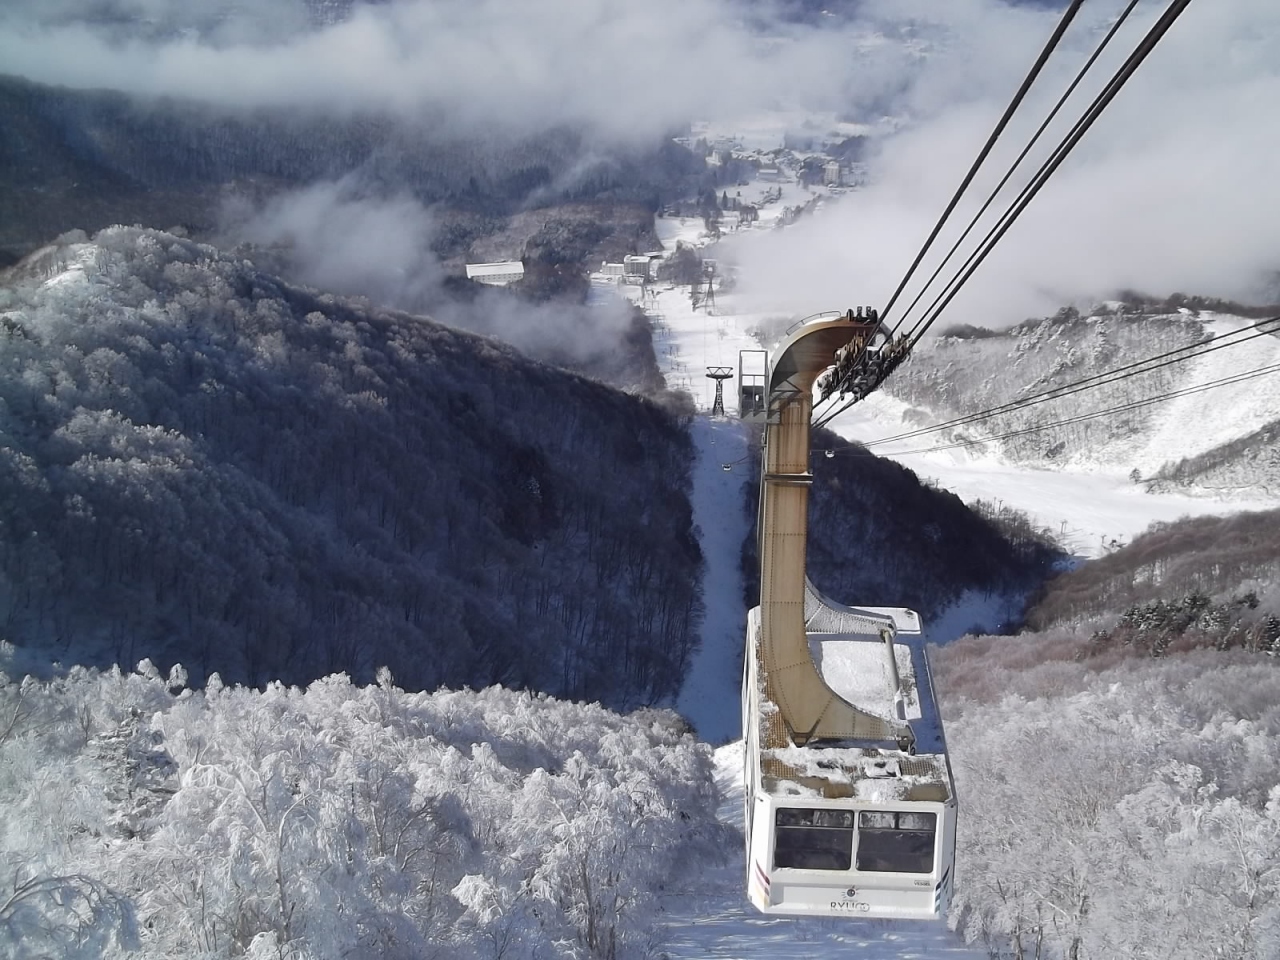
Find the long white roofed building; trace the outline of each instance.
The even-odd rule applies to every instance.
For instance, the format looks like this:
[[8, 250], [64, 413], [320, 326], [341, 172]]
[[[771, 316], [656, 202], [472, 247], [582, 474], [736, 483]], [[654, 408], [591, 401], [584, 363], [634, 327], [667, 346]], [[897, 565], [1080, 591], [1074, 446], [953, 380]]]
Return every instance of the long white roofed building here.
[[524, 264], [520, 261], [503, 261], [499, 262], [466, 264], [466, 275], [468, 279], [491, 285], [503, 286], [524, 278]]

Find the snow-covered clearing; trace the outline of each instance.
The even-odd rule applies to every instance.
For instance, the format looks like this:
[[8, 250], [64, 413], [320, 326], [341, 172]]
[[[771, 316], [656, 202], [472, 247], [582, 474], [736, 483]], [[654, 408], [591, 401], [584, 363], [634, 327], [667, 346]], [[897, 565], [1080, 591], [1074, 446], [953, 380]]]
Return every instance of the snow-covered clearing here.
[[[1081, 557], [1095, 557], [1128, 542], [1154, 522], [1170, 522], [1185, 516], [1214, 515], [1275, 508], [1277, 502], [1260, 499], [1230, 501], [1173, 494], [1151, 494], [1127, 477], [1134, 463], [1119, 463], [1090, 472], [1075, 470], [1040, 470], [962, 448], [935, 452], [922, 452], [933, 443], [927, 437], [875, 445], [872, 452], [900, 462], [928, 480], [970, 502], [979, 498], [1023, 510], [1040, 526], [1050, 528], [1070, 551]], [[906, 405], [884, 394], [874, 394], [834, 420], [830, 427], [843, 437], [864, 443], [911, 430], [901, 417]], [[1190, 437], [1201, 418], [1185, 418], [1182, 428]]]
[[[1280, 418], [1280, 390], [1262, 387], [1265, 381], [1256, 379], [1216, 386], [1210, 391], [1181, 396], [1159, 406], [1156, 423], [1145, 444], [1133, 452], [1133, 462], [1144, 474], [1154, 472], [1164, 464], [1203, 453], [1231, 438], [1245, 436]], [[1266, 335], [1232, 348], [1203, 353], [1187, 363], [1190, 369], [1182, 388], [1187, 389], [1273, 366], [1280, 361], [1280, 339]], [[1224, 338], [1257, 322], [1236, 317], [1216, 317], [1206, 328], [1211, 336]]]

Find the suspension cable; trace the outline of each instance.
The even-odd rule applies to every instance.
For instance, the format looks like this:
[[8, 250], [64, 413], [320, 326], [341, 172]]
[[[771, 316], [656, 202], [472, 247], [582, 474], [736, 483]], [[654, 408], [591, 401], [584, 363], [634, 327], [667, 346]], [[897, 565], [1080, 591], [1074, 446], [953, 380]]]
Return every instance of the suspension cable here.
[[888, 318], [898, 298], [923, 259], [974, 178], [1033, 84], [1082, 5], [1083, 0], [1073, 0], [994, 129], [968, 172], [880, 315], [882, 321]]
[[[961, 235], [903, 312], [904, 322], [973, 230], [1110, 43], [1140, 0], [1131, 0], [1026, 145]], [[934, 241], [1014, 112], [1043, 66], [1048, 56], [1057, 45], [1076, 10], [1070, 8], [1018, 92], [947, 208], [891, 298], [881, 317], [883, 321]], [[855, 402], [851, 401], [817, 416], [814, 426], [824, 426]], [[916, 330], [910, 330], [907, 336], [913, 336]]]
[[924, 319], [913, 328], [910, 342], [913, 347], [952, 301], [976, 270], [1082, 138], [1188, 6], [1191, 0], [1172, 0], [1169, 6], [1069, 133], [987, 235], [959, 272], [928, 308]]
[[1066, 384], [1032, 394], [974, 413], [964, 415], [926, 427], [866, 442], [864, 446], [873, 446], [910, 439], [990, 419], [1035, 405], [1115, 383], [1178, 363], [1200, 358], [1207, 354], [1279, 332], [1275, 329], [1263, 329], [1266, 325], [1280, 322], [1280, 317], [1271, 317], [1233, 331], [1221, 334]]
[[1056, 103], [1046, 118], [1035, 132], [965, 229], [903, 312], [904, 321], [912, 312], [972, 232], [1045, 132], [1104, 52], [1136, 6], [1139, 0], [1131, 0]]
[[[908, 351], [915, 346], [954, 298], [973, 274], [1079, 142], [1188, 6], [1191, 0], [1171, 0], [1170, 4], [1135, 49], [1044, 163], [957, 273], [928, 308], [924, 317], [909, 333]], [[858, 398], [854, 397], [838, 407], [824, 414], [813, 422], [817, 426], [824, 426], [851, 406]]]

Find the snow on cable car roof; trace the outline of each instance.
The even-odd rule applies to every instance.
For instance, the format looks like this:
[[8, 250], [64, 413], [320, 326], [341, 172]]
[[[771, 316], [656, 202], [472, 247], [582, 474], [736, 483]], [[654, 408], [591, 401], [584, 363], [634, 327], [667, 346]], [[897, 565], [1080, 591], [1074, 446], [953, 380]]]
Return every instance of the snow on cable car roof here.
[[[903, 712], [917, 738], [916, 753], [845, 742], [812, 743], [801, 747], [791, 745], [764, 749], [760, 755], [767, 791], [777, 796], [847, 798], [877, 803], [911, 800], [949, 800], [950, 782], [941, 723], [930, 683], [918, 618], [912, 611], [899, 608], [820, 608], [816, 592], [807, 597], [806, 612], [810, 614], [807, 634], [811, 655], [826, 684], [838, 695], [863, 710], [884, 717], [896, 716], [895, 689], [876, 620], [893, 619], [900, 633], [894, 643], [894, 657], [904, 693]], [[762, 701], [762, 716], [777, 711], [774, 703]]]

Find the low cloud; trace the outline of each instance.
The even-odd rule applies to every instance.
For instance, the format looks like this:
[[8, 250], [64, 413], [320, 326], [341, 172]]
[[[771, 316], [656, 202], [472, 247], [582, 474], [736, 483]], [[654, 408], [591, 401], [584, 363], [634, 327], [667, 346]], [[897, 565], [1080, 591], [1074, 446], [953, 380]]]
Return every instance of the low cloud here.
[[[279, 107], [328, 113], [379, 110], [469, 129], [484, 127], [519, 134], [567, 122], [615, 139], [647, 140], [695, 117], [731, 122], [770, 111], [825, 112], [864, 122], [892, 116], [904, 132], [884, 139], [872, 161], [870, 186], [777, 235], [741, 245], [745, 285], [765, 307], [797, 312], [885, 301], [1054, 24], [1061, 10], [1003, 0], [861, 0], [852, 16], [797, 24], [743, 0], [658, 0], [632, 5], [603, 0], [410, 0], [352, 5], [342, 22], [316, 25], [313, 11], [343, 7], [288, 0], [191, 4], [183, 0], [14, 0], [0, 16], [0, 65], [43, 82], [199, 98], [234, 108]], [[1280, 5], [1271, 0], [1199, 0], [1179, 23], [956, 301], [946, 321], [1003, 324], [1127, 287], [1257, 299], [1280, 265], [1280, 179], [1272, 173], [1280, 137], [1274, 106], [1280, 102]], [[411, 294], [418, 263], [403, 252], [427, 247], [428, 213], [403, 197], [358, 201], [329, 186], [269, 209], [259, 225], [263, 238], [286, 229], [300, 246], [317, 242], [316, 282], [333, 287], [354, 272]], [[1123, 4], [1106, 0], [1085, 5], [1026, 115], [1038, 120]], [[1118, 44], [1127, 51], [1165, 5], [1144, 1]], [[1010, 129], [1011, 145], [1027, 137], [1033, 122]]]
[[[301, 3], [270, 0], [251, 5], [180, 3], [176, 0], [116, 0], [108, 16], [91, 0], [55, 0], [47, 7], [31, 0], [18, 0], [0, 19], [0, 60], [5, 70], [49, 83], [196, 98], [237, 107], [285, 106], [324, 111], [388, 110], [411, 116], [446, 114], [452, 123], [500, 125], [516, 131], [561, 123], [583, 124], [614, 137], [648, 137], [699, 117], [731, 118], [765, 109], [880, 110], [897, 97], [921, 54], [945, 38], [957, 19], [977, 17], [996, 0], [880, 0], [866, 5], [861, 19], [798, 23], [767, 16], [767, 5], [730, 0], [657, 0], [628, 4], [604, 0], [419, 0], [351, 5], [346, 19], [328, 25], [299, 24]], [[1046, 15], [1009, 13], [1002, 28], [1016, 32]]]
[[[1087, 303], [1127, 288], [1162, 294], [1178, 291], [1256, 301], [1271, 295], [1280, 260], [1280, 186], [1272, 161], [1280, 145], [1274, 105], [1280, 102], [1280, 9], [1266, 0], [1226, 0], [1215, 4], [1194, 4], [985, 262], [939, 322], [1000, 326], [1052, 312], [1065, 303]], [[923, 116], [909, 131], [886, 142], [871, 166], [871, 184], [794, 227], [740, 248], [745, 287], [763, 306], [800, 313], [887, 300], [985, 140], [1015, 84], [1009, 84], [999, 98], [967, 96], [967, 90], [994, 90], [998, 84], [954, 79], [981, 68], [1006, 31], [977, 29], [985, 22], [998, 26], [1004, 14], [994, 8], [964, 31], [971, 46], [965, 67], [944, 56], [923, 65], [915, 96], [955, 86], [951, 107]], [[1083, 59], [1082, 37], [1097, 38], [1099, 24], [1078, 33], [1073, 54], [1064, 58], [1043, 93], [1007, 137], [1009, 146], [992, 169], [1002, 173]], [[1160, 10], [1152, 9], [1119, 38], [1126, 53]], [[970, 216], [999, 177], [978, 183]], [[1042, 40], [1020, 49], [1025, 69]], [[1078, 100], [1066, 111], [1074, 121], [1087, 101]], [[1088, 92], [1089, 99], [1101, 84], [1102, 73]], [[1045, 141], [1056, 144], [1065, 127]]]
[[380, 197], [354, 177], [335, 182], [323, 182], [276, 196], [259, 209], [242, 200], [231, 201], [223, 211], [221, 230], [227, 243], [248, 242], [266, 250], [262, 266], [281, 270], [290, 278], [326, 291], [365, 298], [381, 306], [424, 314], [448, 325], [500, 339], [535, 357], [569, 363], [585, 363], [616, 349], [631, 320], [630, 308], [621, 297], [589, 307], [564, 300], [547, 303], [532, 302], [506, 292], [479, 287], [471, 297], [458, 298], [441, 286], [447, 272], [431, 248], [437, 227], [431, 211], [409, 196]]
[[292, 275], [303, 282], [336, 293], [365, 296], [383, 305], [405, 309], [416, 309], [430, 299], [443, 274], [431, 247], [435, 226], [428, 210], [409, 196], [380, 197], [367, 195], [354, 181], [323, 182], [277, 196], [260, 209], [249, 207], [246, 201], [235, 201], [224, 210], [223, 233], [238, 240], [285, 251]]

